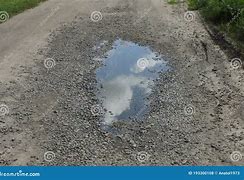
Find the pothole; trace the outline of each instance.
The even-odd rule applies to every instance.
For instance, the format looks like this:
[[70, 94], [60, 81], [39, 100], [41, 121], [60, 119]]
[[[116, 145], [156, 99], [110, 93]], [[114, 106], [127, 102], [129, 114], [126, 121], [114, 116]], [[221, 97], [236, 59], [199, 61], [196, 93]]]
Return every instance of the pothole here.
[[154, 81], [159, 76], [159, 72], [165, 72], [169, 70], [169, 67], [163, 57], [158, 53], [154, 52], [148, 47], [139, 45], [135, 43], [119, 39], [114, 42], [113, 47], [106, 55], [106, 58], [103, 59], [104, 65], [96, 70], [96, 76], [98, 83], [99, 91], [96, 96], [100, 99], [105, 110], [103, 125], [110, 125], [114, 122], [119, 121], [124, 121], [136, 118], [139, 119], [147, 112], [150, 101], [148, 98], [152, 91], [152, 87], [154, 86]]

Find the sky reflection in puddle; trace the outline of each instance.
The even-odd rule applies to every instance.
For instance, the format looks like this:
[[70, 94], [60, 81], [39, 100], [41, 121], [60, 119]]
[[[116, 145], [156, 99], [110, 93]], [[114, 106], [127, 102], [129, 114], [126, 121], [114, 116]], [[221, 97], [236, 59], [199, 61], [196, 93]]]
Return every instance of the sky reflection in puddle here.
[[153, 84], [153, 80], [158, 77], [158, 72], [163, 71], [167, 71], [169, 68], [166, 63], [161, 56], [157, 53], [151, 51], [149, 47], [141, 46], [137, 44], [131, 42], [125, 41], [119, 39], [115, 41], [113, 45], [113, 49], [107, 53], [107, 58], [104, 59], [104, 65], [96, 70], [96, 77], [99, 84], [100, 91], [97, 95], [102, 102], [103, 106], [106, 110], [105, 114], [104, 123], [106, 125], [110, 125], [112, 122], [120, 120], [128, 120], [132, 118], [140, 118], [146, 112], [148, 101], [146, 98], [151, 92]]

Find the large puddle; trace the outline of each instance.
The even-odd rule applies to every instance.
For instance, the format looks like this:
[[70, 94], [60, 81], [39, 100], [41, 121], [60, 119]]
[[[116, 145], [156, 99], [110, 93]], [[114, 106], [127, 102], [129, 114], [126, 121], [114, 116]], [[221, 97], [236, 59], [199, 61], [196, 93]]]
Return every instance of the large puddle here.
[[169, 67], [166, 65], [166, 61], [157, 53], [151, 51], [149, 47], [141, 46], [132, 42], [124, 41], [119, 39], [115, 41], [113, 45], [113, 49], [108, 52], [106, 57], [104, 60], [104, 65], [96, 71], [96, 77], [99, 84], [98, 86], [100, 90], [97, 96], [102, 102], [103, 106], [106, 110], [104, 118], [104, 124], [109, 126], [112, 122], [120, 120], [122, 121], [137, 118], [139, 118], [144, 115], [148, 108], [147, 106], [150, 101], [146, 98], [150, 95], [152, 88], [153, 84], [153, 80], [157, 78], [160, 72], [168, 71]]

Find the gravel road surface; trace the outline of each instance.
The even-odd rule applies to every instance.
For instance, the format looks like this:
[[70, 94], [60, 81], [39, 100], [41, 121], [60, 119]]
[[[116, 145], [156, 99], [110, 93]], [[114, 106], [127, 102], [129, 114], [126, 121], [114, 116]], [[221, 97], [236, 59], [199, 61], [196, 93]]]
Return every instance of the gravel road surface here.
[[[161, 0], [50, 0], [36, 7], [14, 17], [0, 25], [0, 116], [0, 165], [244, 165], [244, 139], [244, 74], [243, 69], [237, 58], [228, 56], [211, 38], [197, 12], [191, 12], [186, 15], [187, 7], [185, 3], [171, 5]], [[162, 72], [154, 81], [151, 94], [147, 98], [149, 105], [147, 114], [131, 120], [119, 121], [109, 124], [109, 130], [103, 128], [103, 107], [97, 96], [99, 89], [97, 85], [96, 70], [103, 65], [102, 59], [107, 57], [106, 53], [112, 49], [114, 42], [119, 39], [147, 47], [166, 58], [170, 71]]]

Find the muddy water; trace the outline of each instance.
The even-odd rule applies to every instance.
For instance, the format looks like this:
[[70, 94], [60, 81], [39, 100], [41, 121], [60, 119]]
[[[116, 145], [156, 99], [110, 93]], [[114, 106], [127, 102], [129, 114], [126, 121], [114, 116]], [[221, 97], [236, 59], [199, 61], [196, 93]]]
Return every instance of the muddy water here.
[[140, 46], [136, 43], [125, 41], [119, 39], [114, 42], [112, 50], [109, 51], [105, 59], [103, 59], [104, 65], [96, 71], [96, 76], [100, 90], [97, 96], [102, 102], [103, 106], [106, 110], [104, 118], [104, 124], [109, 126], [112, 122], [120, 120], [128, 120], [134, 118], [139, 118], [144, 115], [148, 108], [149, 101], [147, 99], [151, 92], [153, 85], [153, 80], [159, 76], [159, 72], [164, 72], [170, 69], [169, 68], [166, 62], [158, 53], [154, 52], [148, 47]]

